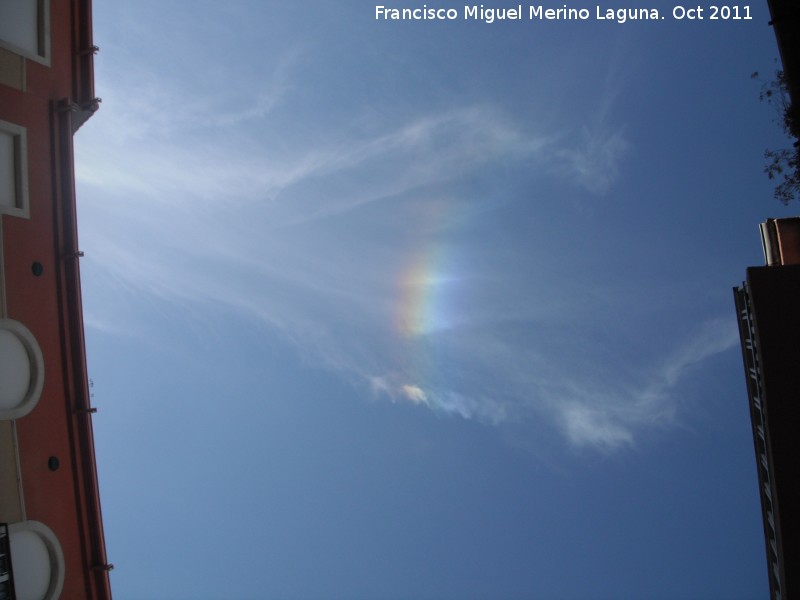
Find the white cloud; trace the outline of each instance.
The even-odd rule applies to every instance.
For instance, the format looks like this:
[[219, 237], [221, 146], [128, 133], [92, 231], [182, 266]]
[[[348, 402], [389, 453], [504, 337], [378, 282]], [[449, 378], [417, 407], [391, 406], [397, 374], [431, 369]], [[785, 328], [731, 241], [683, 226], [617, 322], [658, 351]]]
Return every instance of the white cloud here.
[[604, 406], [595, 407], [578, 404], [573, 404], [567, 401], [561, 410], [561, 414], [568, 439], [573, 444], [577, 446], [592, 446], [604, 449], [613, 449], [623, 445], [632, 445], [634, 437], [630, 427], [623, 425], [619, 419], [615, 419]]
[[608, 449], [633, 444], [638, 432], [651, 427], [663, 427], [673, 423], [680, 401], [680, 383], [707, 359], [733, 347], [739, 342], [735, 324], [729, 319], [712, 319], [700, 324], [696, 332], [683, 342], [655, 368], [647, 369], [648, 373], [636, 384], [628, 377], [620, 377], [618, 381], [610, 383], [584, 378], [579, 374], [573, 374], [571, 384], [563, 387], [561, 393], [552, 398], [551, 407], [555, 410], [569, 440], [576, 446], [590, 446]]
[[[539, 267], [536, 260], [509, 267], [509, 257], [549, 250], [517, 233], [483, 227], [493, 216], [471, 184], [479, 179], [488, 205], [502, 204], [493, 191], [506, 185], [503, 173], [529, 171], [538, 164], [543, 172], [556, 160], [560, 172], [594, 193], [606, 192], [618, 176], [618, 164], [629, 147], [620, 128], [611, 126], [604, 108], [575, 147], [565, 146], [565, 137], [545, 135], [520, 128], [502, 109], [488, 105], [451, 107], [365, 128], [317, 121], [324, 134], [298, 122], [306, 115], [283, 112], [293, 102], [292, 60], [285, 60], [251, 104], [211, 97], [181, 103], [182, 111], [147, 113], [154, 106], [178, 105], [180, 92], [144, 78], [136, 97], [106, 81], [103, 111], [78, 138], [78, 176], [85, 213], [83, 243], [94, 268], [109, 275], [108, 283], [188, 306], [210, 305], [255, 319], [295, 343], [302, 354], [386, 398], [489, 424], [547, 421], [575, 446], [610, 449], [633, 444], [641, 429], [670, 421], [675, 409], [674, 390], [692, 366], [731, 346], [731, 337], [722, 326], [708, 325], [644, 378], [625, 372], [612, 383], [598, 376], [590, 363], [606, 359], [598, 345], [582, 350], [581, 328], [597, 316], [574, 311], [580, 303], [572, 278]], [[399, 307], [398, 280], [416, 254], [425, 268], [438, 269], [435, 254], [458, 253], [468, 244], [474, 258], [456, 263], [457, 274], [428, 272], [409, 293], [408, 306]], [[399, 338], [395, 326], [400, 308], [442, 316], [425, 331]], [[473, 216], [468, 241], [458, 241], [459, 227], [443, 227], [449, 212]], [[575, 323], [569, 332], [543, 334], [549, 317], [570, 314]], [[87, 315], [87, 322], [105, 331], [117, 318], [100, 312]], [[426, 288], [425, 282], [448, 283]]]
[[414, 385], [405, 384], [400, 388], [404, 396], [410, 401], [415, 404], [429, 404], [428, 398], [424, 391], [419, 387]]
[[575, 147], [559, 150], [558, 154], [563, 160], [561, 167], [564, 173], [590, 192], [601, 194], [606, 193], [619, 176], [619, 164], [630, 146], [624, 136], [622, 129], [611, 130], [600, 127], [592, 130], [586, 129], [582, 132], [581, 140]]

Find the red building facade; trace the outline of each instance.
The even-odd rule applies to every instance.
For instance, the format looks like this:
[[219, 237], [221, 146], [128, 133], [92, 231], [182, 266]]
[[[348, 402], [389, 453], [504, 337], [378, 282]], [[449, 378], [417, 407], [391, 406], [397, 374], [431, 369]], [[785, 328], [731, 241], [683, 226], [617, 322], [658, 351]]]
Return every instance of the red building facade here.
[[97, 108], [93, 80], [93, 53], [90, 0], [3, 0], [0, 4], [0, 524], [0, 598], [35, 598], [102, 599], [111, 597], [99, 495], [84, 344], [74, 186], [73, 134]]

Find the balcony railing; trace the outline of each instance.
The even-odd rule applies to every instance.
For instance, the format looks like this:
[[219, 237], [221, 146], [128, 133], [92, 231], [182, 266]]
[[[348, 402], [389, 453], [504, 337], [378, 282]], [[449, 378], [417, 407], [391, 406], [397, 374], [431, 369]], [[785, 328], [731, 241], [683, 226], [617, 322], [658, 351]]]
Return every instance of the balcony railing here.
[[16, 595], [14, 587], [13, 573], [10, 548], [10, 540], [8, 532], [8, 526], [5, 524], [0, 524], [0, 600], [16, 600]]
[[777, 542], [779, 535], [775, 521], [775, 509], [772, 492], [773, 468], [769, 444], [763, 399], [763, 386], [755, 322], [751, 307], [747, 284], [743, 283], [742, 287], [734, 288], [734, 296], [738, 314], [740, 336], [746, 373], [747, 384], [759, 482], [762, 484], [760, 492], [762, 507], [762, 513], [766, 543], [767, 561], [770, 568], [769, 577], [772, 600], [780, 600], [784, 597], [780, 566], [783, 562], [783, 555]]

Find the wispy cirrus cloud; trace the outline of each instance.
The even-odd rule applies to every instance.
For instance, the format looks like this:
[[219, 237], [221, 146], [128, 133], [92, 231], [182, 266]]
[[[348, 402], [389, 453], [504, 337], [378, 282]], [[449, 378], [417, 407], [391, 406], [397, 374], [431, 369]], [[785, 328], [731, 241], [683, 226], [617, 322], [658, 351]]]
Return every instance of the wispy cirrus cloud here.
[[562, 160], [560, 167], [565, 176], [572, 178], [580, 185], [591, 192], [601, 194], [607, 193], [619, 176], [619, 165], [631, 145], [626, 141], [623, 128], [612, 129], [599, 125], [592, 128], [587, 128], [582, 131], [578, 142], [573, 148], [565, 148], [558, 151], [558, 155]]
[[591, 446], [609, 449], [633, 444], [638, 431], [654, 426], [664, 427], [674, 423], [680, 402], [680, 385], [693, 369], [699, 368], [705, 360], [730, 349], [738, 343], [738, 334], [733, 320], [714, 318], [700, 323], [696, 330], [685, 339], [679, 341], [677, 347], [654, 365], [649, 366], [646, 376], [634, 383], [626, 377], [613, 386], [582, 387], [573, 395], [565, 394], [564, 402], [554, 403], [564, 430], [571, 442], [578, 446]]
[[[253, 319], [293, 342], [309, 359], [394, 402], [407, 402], [439, 413], [496, 425], [546, 421], [573, 446], [612, 449], [633, 444], [642, 429], [669, 422], [676, 407], [675, 390], [691, 366], [731, 346], [729, 335], [703, 329], [697, 338], [675, 341], [677, 351], [643, 366], [648, 376], [633, 376], [624, 369], [614, 383], [598, 377], [590, 361], [603, 360], [602, 343], [592, 338], [593, 353], [583, 356], [574, 350], [587, 344], [581, 326], [603, 316], [570, 311], [580, 303], [572, 281], [546, 268], [548, 242], [531, 239], [497, 209], [541, 197], [540, 182], [557, 173], [595, 194], [611, 190], [629, 146], [621, 126], [612, 125], [606, 109], [600, 112], [575, 144], [567, 134], [575, 125], [538, 130], [520, 126], [498, 102], [421, 109], [402, 118], [366, 124], [355, 114], [351, 123], [311, 120], [311, 114], [295, 109], [297, 54], [279, 63], [253, 100], [246, 93], [184, 100], [181, 91], [155, 79], [139, 87], [137, 96], [107, 80], [103, 115], [81, 132], [77, 173], [86, 209], [84, 245], [95, 268], [108, 273], [113, 286], [188, 306], [209, 305]], [[426, 311], [425, 326], [400, 336], [396, 328], [399, 311]], [[407, 274], [412, 256], [421, 273], [402, 294], [398, 282]], [[115, 319], [106, 314], [89, 314], [87, 324], [106, 330]], [[574, 318], [572, 328], [553, 337], [551, 319]], [[521, 254], [544, 256], [540, 262], [509, 263]], [[149, 120], [151, 107], [181, 105], [182, 111], [160, 111]]]
[[[490, 424], [519, 426], [549, 422], [574, 447], [609, 451], [632, 446], [643, 431], [667, 428], [676, 424], [680, 408], [684, 403], [682, 387], [691, 374], [707, 360], [736, 346], [738, 339], [735, 324], [729, 319], [712, 318], [701, 322], [662, 356], [640, 361], [636, 365], [618, 363], [605, 353], [602, 341], [594, 341], [596, 347], [582, 358], [575, 348], [592, 346], [591, 334], [577, 335], [566, 341], [562, 350], [554, 350], [547, 339], [532, 339], [524, 343], [515, 343], [491, 330], [470, 333], [450, 332], [461, 350], [462, 372], [434, 375], [430, 371], [442, 368], [441, 364], [371, 379], [373, 391], [396, 400], [424, 406], [443, 414], [457, 415]], [[441, 344], [438, 350], [441, 362], [449, 364], [458, 361], [448, 355], [447, 344]]]

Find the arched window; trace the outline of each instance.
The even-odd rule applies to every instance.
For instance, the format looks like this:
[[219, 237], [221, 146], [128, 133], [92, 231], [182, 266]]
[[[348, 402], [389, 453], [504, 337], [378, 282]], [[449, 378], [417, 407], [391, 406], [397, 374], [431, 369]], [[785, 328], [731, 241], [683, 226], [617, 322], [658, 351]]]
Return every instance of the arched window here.
[[64, 577], [64, 556], [57, 538], [51, 529], [37, 521], [23, 521], [8, 525], [8, 530], [13, 581], [15, 595], [18, 600], [54, 600], [59, 598], [63, 587]]
[[9, 319], [0, 319], [0, 380], [3, 384], [0, 388], [0, 419], [6, 420], [17, 419], [27, 414], [34, 408], [40, 397], [44, 380], [44, 365], [41, 350], [32, 333], [22, 323]]

